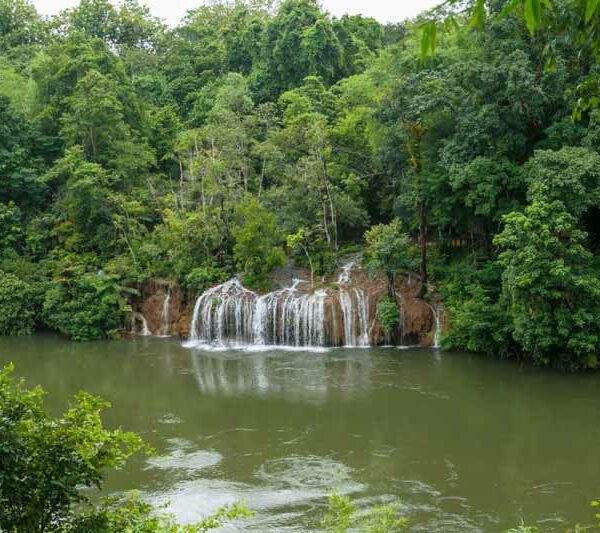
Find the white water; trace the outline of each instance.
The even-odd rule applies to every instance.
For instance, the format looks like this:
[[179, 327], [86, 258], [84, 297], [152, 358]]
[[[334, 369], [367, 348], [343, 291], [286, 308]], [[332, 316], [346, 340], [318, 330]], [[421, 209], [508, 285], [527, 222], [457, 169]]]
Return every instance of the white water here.
[[[240, 349], [245, 350], [268, 350], [274, 347], [315, 350], [328, 346], [365, 347], [370, 345], [370, 330], [375, 318], [375, 310], [365, 291], [359, 287], [352, 287], [352, 270], [358, 266], [357, 260], [353, 260], [342, 267], [338, 280], [339, 288], [306, 292], [298, 291], [298, 285], [305, 282], [295, 279], [290, 287], [261, 295], [244, 287], [236, 277], [206, 291], [197, 299], [194, 307], [189, 340], [185, 345], [214, 350]], [[434, 347], [439, 347], [441, 328], [439, 312], [432, 307], [435, 320]]]
[[[137, 312], [133, 313], [132, 326], [132, 334], [138, 334], [142, 336], [151, 336], [152, 334], [148, 326], [146, 319], [141, 313]], [[142, 326], [141, 332], [138, 333], [136, 326], [138, 320]]]
[[161, 336], [169, 336], [169, 331], [170, 323], [169, 319], [170, 315], [170, 292], [167, 292], [163, 303], [161, 319]]
[[437, 306], [431, 305], [430, 306], [433, 314], [435, 327], [434, 332], [433, 344], [433, 348], [440, 349], [442, 324], [441, 319], [441, 311]]
[[[352, 269], [358, 265], [355, 260], [343, 266], [338, 282], [340, 290], [320, 290], [304, 293], [298, 291], [298, 285], [304, 282], [295, 278], [291, 286], [263, 295], [259, 295], [243, 286], [236, 277], [203, 293], [195, 302], [188, 346], [210, 346], [214, 349], [231, 348], [246, 349], [251, 346], [255, 349], [267, 349], [272, 346], [312, 349], [339, 344], [346, 346], [368, 346], [370, 321], [367, 297], [362, 289], [350, 287]], [[338, 313], [343, 318], [343, 339], [338, 338]]]
[[325, 291], [317, 291], [307, 294], [298, 294], [296, 289], [301, 280], [295, 280], [292, 286], [260, 296], [244, 286], [235, 278], [205, 292], [197, 299], [194, 309], [191, 327], [190, 344], [236, 347], [284, 345], [299, 347], [321, 347], [326, 345], [325, 320], [325, 302], [327, 295]]
[[356, 259], [343, 265], [339, 276], [337, 282], [340, 286], [339, 293], [339, 303], [342, 313], [344, 325], [344, 345], [350, 347], [361, 346], [359, 347], [369, 346], [369, 314], [367, 298], [363, 290], [359, 288], [350, 289], [352, 270], [360, 266]]

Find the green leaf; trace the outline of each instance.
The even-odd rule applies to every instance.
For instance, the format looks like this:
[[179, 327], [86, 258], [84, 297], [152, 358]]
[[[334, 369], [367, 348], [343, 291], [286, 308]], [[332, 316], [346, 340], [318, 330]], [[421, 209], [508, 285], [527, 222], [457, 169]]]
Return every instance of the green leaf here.
[[422, 64], [424, 62], [428, 52], [429, 44], [429, 24], [423, 26], [422, 31], [421, 39], [420, 60]]
[[541, 7], [540, 0], [525, 0], [525, 16], [526, 24], [528, 28], [531, 35], [535, 35], [535, 31], [541, 24]]
[[589, 22], [597, 10], [597, 9], [600, 4], [600, 0], [587, 0], [586, 2], [585, 21], [587, 23]]
[[485, 16], [485, 0], [478, 0], [474, 8], [469, 27], [481, 27], [483, 24]]
[[421, 63], [423, 63], [428, 54], [431, 52], [431, 54], [435, 53], [437, 42], [437, 30], [436, 21], [435, 20], [428, 22], [422, 26], [421, 47], [420, 59]]
[[429, 37], [429, 47], [432, 55], [435, 54], [437, 42], [437, 27], [435, 22], [432, 22], [431, 25]]

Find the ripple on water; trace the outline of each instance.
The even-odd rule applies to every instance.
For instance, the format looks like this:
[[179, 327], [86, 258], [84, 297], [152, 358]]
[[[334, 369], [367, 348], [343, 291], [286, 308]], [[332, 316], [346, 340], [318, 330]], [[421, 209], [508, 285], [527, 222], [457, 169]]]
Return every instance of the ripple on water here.
[[352, 480], [352, 471], [348, 466], [325, 457], [309, 455], [311, 456], [294, 456], [268, 461], [261, 466], [256, 475], [258, 479], [275, 486], [300, 489], [320, 489], [325, 492], [337, 486], [340, 492], [348, 493], [362, 490], [364, 486], [360, 483]]
[[147, 469], [155, 468], [163, 470], [183, 470], [189, 473], [192, 473], [214, 467], [222, 461], [223, 457], [220, 453], [210, 450], [197, 450], [189, 451], [194, 443], [180, 439], [173, 439], [169, 441], [171, 445], [171, 450], [169, 453], [155, 457], [151, 457], [147, 459]]
[[[236, 523], [234, 530], [255, 531], [307, 531], [298, 525], [307, 511], [320, 505], [333, 487], [343, 494], [359, 491], [365, 487], [352, 479], [352, 470], [345, 465], [325, 457], [313, 456], [293, 456], [266, 462], [256, 472], [257, 484], [216, 479], [205, 479], [186, 480], [175, 484], [165, 490], [146, 495], [146, 500], [155, 505], [167, 505], [168, 511], [174, 514], [180, 523], [194, 523], [203, 517], [213, 513], [221, 506], [237, 501], [241, 501], [258, 514], [249, 522]], [[176, 457], [178, 464], [182, 458]]]

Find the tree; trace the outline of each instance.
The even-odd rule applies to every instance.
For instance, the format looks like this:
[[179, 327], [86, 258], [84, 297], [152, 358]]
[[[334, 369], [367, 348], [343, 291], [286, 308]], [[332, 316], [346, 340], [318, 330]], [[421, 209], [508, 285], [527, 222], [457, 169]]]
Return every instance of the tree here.
[[124, 322], [125, 314], [132, 311], [126, 299], [127, 295], [136, 294], [135, 290], [122, 286], [118, 277], [104, 273], [100, 270], [96, 272], [84, 273], [75, 268], [75, 272], [69, 271], [63, 273], [63, 277], [56, 280], [46, 292], [43, 305], [43, 313], [45, 324], [77, 341], [84, 341], [102, 339], [119, 338]]
[[107, 402], [86, 393], [79, 393], [70, 407], [61, 417], [54, 419], [45, 411], [43, 403], [44, 393], [41, 388], [26, 389], [22, 381], [15, 381], [11, 376], [12, 366], [0, 371], [0, 466], [0, 528], [4, 531], [43, 531], [57, 530], [70, 519], [75, 504], [88, 502], [87, 498], [79, 491], [81, 487], [101, 487], [103, 472], [107, 469], [120, 467], [125, 460], [142, 449], [142, 441], [137, 435], [119, 430], [108, 430], [102, 425], [101, 412], [110, 406]]
[[[442, 73], [435, 69], [407, 73], [394, 84], [391, 94], [386, 102], [388, 108], [380, 110], [382, 121], [389, 123], [394, 135], [384, 143], [400, 141], [404, 156], [403, 165], [404, 183], [398, 199], [399, 204], [412, 211], [412, 219], [417, 223], [420, 254], [420, 269], [421, 285], [418, 295], [421, 299], [427, 292], [428, 278], [427, 257], [428, 235], [428, 218], [431, 208], [432, 187], [431, 182], [433, 161], [427, 159], [425, 152], [429, 140], [428, 136], [444, 118], [444, 112], [448, 104]], [[397, 147], [387, 145], [385, 149], [397, 151]]]
[[498, 260], [503, 269], [503, 290], [509, 302], [509, 308], [512, 318], [514, 338], [521, 346], [525, 354], [538, 364], [573, 370], [596, 366], [600, 340], [600, 281], [594, 268], [594, 258], [584, 245], [586, 234], [577, 227], [576, 218], [566, 210], [565, 204], [560, 201], [535, 198], [523, 213], [515, 212], [505, 216], [505, 228], [493, 241], [503, 249]]
[[58, 232], [63, 240], [65, 247], [77, 250], [90, 250], [102, 253], [113, 245], [115, 236], [113, 225], [113, 206], [110, 201], [109, 188], [115, 178], [98, 164], [86, 161], [81, 146], [75, 146], [67, 150], [63, 158], [59, 159], [48, 173], [47, 180], [59, 193], [57, 203], [59, 225]]
[[12, 108], [10, 100], [1, 94], [0, 96], [0, 202], [6, 203], [13, 201], [23, 208], [28, 210], [39, 207], [39, 202], [44, 198], [45, 186], [37, 174], [35, 167], [36, 161], [32, 152], [33, 134], [31, 124], [25, 117], [20, 115]]
[[223, 507], [214, 514], [195, 524], [180, 527], [172, 517], [157, 510], [134, 494], [118, 497], [110, 497], [95, 505], [82, 492], [82, 488], [101, 488], [105, 471], [122, 467], [126, 460], [138, 452], [153, 452], [136, 434], [119, 429], [111, 430], [103, 425], [101, 414], [111, 406], [108, 402], [84, 392], [78, 393], [64, 414], [56, 417], [49, 415], [44, 406], [45, 393], [39, 386], [28, 390], [23, 381], [12, 378], [13, 365], [9, 365], [0, 371], [0, 497], [0, 529], [9, 532], [16, 531], [70, 533], [121, 533], [125, 531], [142, 531], [146, 533], [200, 533], [220, 527], [226, 522], [252, 514], [239, 503]]
[[36, 315], [34, 305], [34, 291], [30, 285], [13, 275], [0, 270], [0, 335], [25, 335], [33, 333], [35, 325], [35, 321]]
[[529, 184], [529, 198], [543, 198], [549, 202], [557, 200], [563, 203], [568, 212], [579, 218], [591, 208], [600, 206], [600, 156], [597, 152], [581, 147], [564, 147], [557, 151], [545, 150], [537, 151], [534, 156], [525, 166]]
[[35, 44], [41, 41], [43, 33], [42, 30], [43, 26], [41, 18], [32, 4], [26, 0], [0, 0], [0, 53], [6, 53], [20, 46]]
[[107, 162], [108, 152], [113, 149], [116, 142], [121, 141], [129, 135], [123, 120], [123, 107], [117, 96], [117, 88], [116, 83], [97, 71], [92, 69], [87, 72], [83, 78], [79, 80], [73, 94], [67, 101], [68, 111], [62, 118], [62, 124], [61, 135], [68, 145], [82, 145], [85, 153], [92, 161], [101, 162]]
[[395, 301], [395, 285], [397, 272], [402, 269], [411, 270], [412, 262], [409, 252], [409, 235], [403, 231], [400, 219], [396, 218], [388, 224], [380, 224], [373, 227], [365, 233], [366, 246], [364, 262], [371, 275], [381, 272], [386, 276], [388, 284], [388, 293]]
[[245, 280], [251, 285], [259, 286], [265, 283], [265, 276], [275, 268], [284, 264], [285, 256], [280, 245], [281, 237], [277, 229], [275, 216], [264, 207], [253, 197], [248, 197], [246, 201], [237, 207], [235, 215], [235, 224], [232, 229], [232, 234], [234, 241], [233, 249], [236, 265], [240, 271], [244, 273]]
[[287, 90], [300, 85], [305, 77], [311, 75], [320, 76], [327, 85], [333, 83], [341, 61], [341, 46], [330, 21], [320, 8], [316, 0], [286, 0], [281, 3], [275, 16], [267, 24], [263, 51], [264, 57], [258, 65], [252, 75], [262, 100], [275, 97]]
[[311, 285], [314, 289], [314, 267], [310, 252], [309, 251], [310, 242], [311, 238], [310, 231], [305, 228], [301, 228], [294, 234], [287, 235], [287, 247], [291, 250], [301, 250], [305, 255], [308, 261], [310, 267]]

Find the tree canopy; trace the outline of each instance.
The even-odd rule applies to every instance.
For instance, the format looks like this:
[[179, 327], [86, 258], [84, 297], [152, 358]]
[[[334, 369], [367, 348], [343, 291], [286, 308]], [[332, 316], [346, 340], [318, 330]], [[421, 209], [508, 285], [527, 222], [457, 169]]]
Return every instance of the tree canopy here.
[[[240, 272], [254, 288], [264, 287], [270, 271], [289, 262], [311, 269], [313, 281], [333, 272], [346, 251], [368, 248], [367, 259], [391, 279], [402, 269], [417, 270], [423, 299], [440, 292], [450, 313], [445, 347], [483, 350], [573, 369], [592, 364], [599, 348], [590, 325], [588, 340], [563, 333], [587, 330], [597, 312], [590, 298], [600, 250], [598, 174], [600, 142], [597, 51], [598, 3], [525, 0], [450, 1], [411, 22], [387, 26], [361, 16], [332, 17], [313, 0], [214, 2], [191, 10], [177, 28], [164, 27], [140, 2], [129, 0], [116, 7], [105, 0], [86, 0], [53, 18], [45, 20], [28, 1], [0, 3], [0, 272], [24, 297], [2, 304], [6, 318], [24, 311], [31, 318], [16, 326], [11, 318], [2, 323], [5, 332], [22, 333], [46, 326], [79, 339], [114, 337], [122, 329], [132, 288], [151, 278], [167, 278], [195, 291]], [[541, 270], [560, 261], [566, 270], [560, 280]], [[546, 347], [530, 340], [545, 320]], [[516, 235], [525, 227], [533, 229], [520, 239]], [[582, 315], [566, 312], [574, 306]]]

